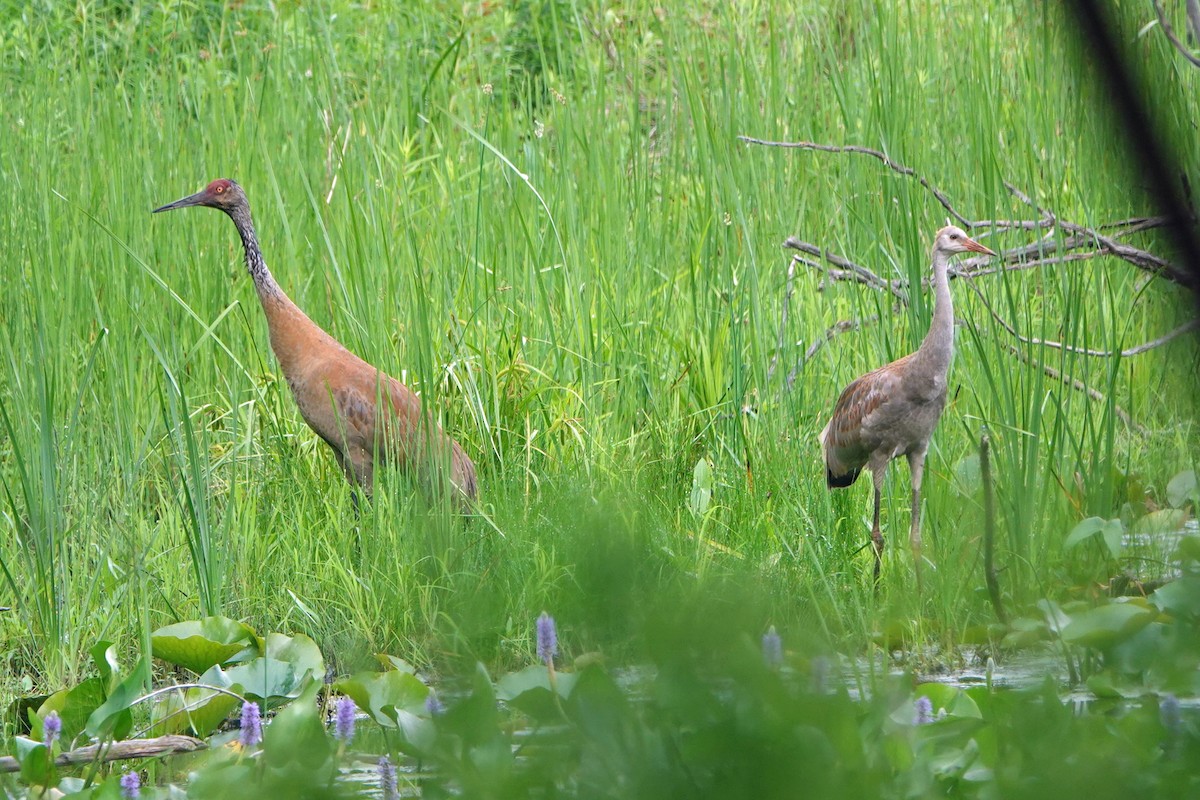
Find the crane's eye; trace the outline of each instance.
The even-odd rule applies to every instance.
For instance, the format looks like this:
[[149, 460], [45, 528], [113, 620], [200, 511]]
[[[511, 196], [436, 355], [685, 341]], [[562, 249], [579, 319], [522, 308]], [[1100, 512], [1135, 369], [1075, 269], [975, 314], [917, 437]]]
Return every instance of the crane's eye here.
[[224, 192], [225, 191], [225, 187], [223, 185], [219, 185], [214, 188], [215, 193], [219, 194]]

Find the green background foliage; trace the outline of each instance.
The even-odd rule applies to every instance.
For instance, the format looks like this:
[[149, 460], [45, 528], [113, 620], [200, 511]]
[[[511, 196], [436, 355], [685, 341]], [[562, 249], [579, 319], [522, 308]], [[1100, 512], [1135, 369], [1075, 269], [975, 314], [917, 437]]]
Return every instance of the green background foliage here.
[[[991, 618], [979, 568], [980, 500], [969, 462], [984, 423], [993, 435], [1004, 587], [1014, 606], [1087, 595], [1114, 570], [1106, 550], [1062, 545], [1081, 518], [1134, 518], [1164, 503], [1168, 480], [1195, 463], [1197, 347], [1189, 337], [1132, 359], [1100, 359], [1039, 347], [1024, 364], [974, 293], [954, 286], [960, 328], [948, 408], [933, 442], [925, 480], [927, 593], [916, 596], [903, 534], [893, 535], [879, 595], [870, 589], [866, 485], [829, 495], [816, 441], [841, 387], [858, 374], [915, 349], [929, 324], [929, 297], [903, 307], [867, 288], [799, 270], [781, 337], [790, 235], [820, 243], [893, 279], [920, 281], [944, 210], [916, 184], [863, 157], [746, 147], [736, 135], [877, 147], [927, 177], [971, 219], [1031, 217], [1005, 180], [1062, 217], [1093, 225], [1152, 212], [1105, 102], [1054, 3], [908, 2], [885, 13], [866, 2], [609, 3], [530, 0], [511, 3], [35, 2], [4, 11], [0, 32], [0, 249], [5, 291], [0, 294], [0, 549], [5, 679], [49, 692], [86, 676], [93, 642], [112, 638], [131, 650], [155, 627], [219, 612], [265, 630], [307, 633], [344, 674], [384, 649], [418, 663], [518, 663], [530, 649], [528, 620], [549, 607], [563, 626], [565, 649], [634, 660], [712, 620], [754, 632], [773, 621], [791, 637], [852, 651], [872, 640], [954, 643]], [[268, 263], [288, 294], [347, 347], [420, 391], [480, 467], [483, 513], [467, 523], [426, 508], [402, 480], [391, 480], [359, 516], [328, 449], [303, 425], [279, 373], [231, 225], [211, 211], [148, 213], [218, 177], [235, 177], [247, 191]], [[1111, 257], [977, 280], [988, 301], [1025, 336], [1118, 351], [1166, 333], [1191, 311], [1180, 289]], [[1147, 102], [1194, 176], [1199, 72], [1177, 59], [1140, 4], [1117, 5], [1123, 42], [1149, 79]], [[906, 471], [894, 468], [885, 495], [885, 528], [903, 532], [909, 517]], [[875, 316], [880, 322], [835, 338], [807, 362], [802, 354], [838, 320]], [[1047, 378], [1037, 359], [1105, 393], [1100, 403]], [[1011, 232], [984, 239], [994, 250], [1030, 241]], [[1114, 415], [1115, 402], [1148, 431], [1131, 430]], [[1170, 256], [1167, 242], [1151, 236], [1140, 244]]]

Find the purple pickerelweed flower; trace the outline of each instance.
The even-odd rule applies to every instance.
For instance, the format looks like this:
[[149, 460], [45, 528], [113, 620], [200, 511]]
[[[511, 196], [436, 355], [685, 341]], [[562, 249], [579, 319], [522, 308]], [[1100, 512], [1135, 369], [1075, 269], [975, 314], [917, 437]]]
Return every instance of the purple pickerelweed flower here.
[[772, 624], [762, 638], [762, 648], [764, 660], [769, 667], [776, 669], [782, 665], [783, 661], [783, 650], [781, 638]]
[[121, 797], [125, 800], [132, 800], [140, 797], [140, 786], [141, 788], [140, 774], [136, 771], [129, 771], [122, 775], [119, 781]]
[[537, 653], [539, 660], [549, 664], [557, 653], [557, 635], [555, 621], [549, 614], [543, 611], [536, 621], [537, 645]]
[[244, 748], [252, 747], [262, 742], [262, 732], [261, 715], [258, 703], [248, 701], [243, 704], [241, 716], [239, 741]]
[[348, 697], [342, 696], [338, 700], [335, 706], [334, 737], [344, 745], [348, 745], [354, 737], [356, 706], [354, 701]]
[[62, 726], [62, 721], [57, 711], [49, 711], [43, 719], [43, 740], [46, 747], [49, 749], [61, 734]]
[[932, 702], [927, 696], [922, 696], [917, 698], [914, 703], [915, 717], [915, 723], [919, 725], [928, 724], [934, 721]]
[[378, 762], [378, 770], [380, 786], [384, 800], [398, 800], [398, 786], [396, 770], [387, 755], [382, 755]]
[[443, 713], [445, 709], [438, 697], [435, 691], [431, 689], [428, 694], [425, 701], [425, 706], [426, 710], [431, 717], [437, 716]]

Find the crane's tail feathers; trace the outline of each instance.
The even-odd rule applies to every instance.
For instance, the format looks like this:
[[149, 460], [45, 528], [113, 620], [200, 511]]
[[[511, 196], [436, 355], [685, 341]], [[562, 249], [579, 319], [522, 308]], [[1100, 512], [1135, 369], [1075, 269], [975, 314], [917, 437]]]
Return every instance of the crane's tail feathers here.
[[827, 484], [829, 488], [843, 488], [851, 486], [856, 480], [861, 472], [861, 468], [855, 469], [839, 474], [835, 474], [831, 469], [827, 468]]

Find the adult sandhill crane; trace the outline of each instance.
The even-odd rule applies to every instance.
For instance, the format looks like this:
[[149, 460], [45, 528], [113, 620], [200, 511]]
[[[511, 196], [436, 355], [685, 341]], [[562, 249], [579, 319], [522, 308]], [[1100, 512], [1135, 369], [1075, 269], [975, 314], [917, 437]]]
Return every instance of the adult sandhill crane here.
[[408, 388], [352, 353], [305, 315], [277, 284], [263, 258], [252, 222], [249, 204], [241, 186], [230, 179], [217, 179], [197, 193], [155, 209], [154, 213], [192, 206], [208, 206], [225, 212], [232, 220], [242, 240], [246, 264], [266, 316], [271, 345], [305, 422], [331, 447], [349, 482], [371, 493], [375, 459], [414, 475], [430, 497], [436, 497], [447, 473], [456, 491], [457, 505], [464, 511], [477, 496], [476, 468], [461, 447], [434, 422], [423, 417], [420, 399]]
[[874, 578], [879, 581], [884, 540], [879, 525], [881, 489], [889, 461], [901, 455], [907, 456], [912, 482], [911, 543], [920, 587], [920, 492], [924, 462], [930, 439], [943, 410], [947, 394], [947, 375], [953, 351], [954, 321], [947, 272], [951, 255], [969, 251], [994, 256], [995, 252], [970, 238], [959, 227], [947, 226], [938, 231], [932, 250], [935, 302], [930, 329], [917, 351], [855, 379], [840, 395], [831, 418], [819, 436], [824, 454], [828, 487], [839, 488], [851, 486], [865, 466], [871, 472], [874, 485], [874, 507], [872, 537], [875, 553]]

